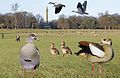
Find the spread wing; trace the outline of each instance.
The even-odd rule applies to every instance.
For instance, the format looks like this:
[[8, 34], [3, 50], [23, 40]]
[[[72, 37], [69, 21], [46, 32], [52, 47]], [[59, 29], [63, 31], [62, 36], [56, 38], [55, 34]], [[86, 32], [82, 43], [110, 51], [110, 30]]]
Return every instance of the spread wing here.
[[55, 14], [59, 13], [61, 11], [62, 7], [56, 7], [55, 10]]
[[84, 1], [83, 6], [82, 4], [83, 8], [84, 13], [86, 10], [87, 5], [87, 1]]
[[93, 55], [95, 55], [99, 57], [104, 57], [105, 54], [104, 51], [103, 51], [91, 44], [89, 44], [89, 47]]
[[81, 3], [79, 2], [77, 6], [77, 8], [79, 12], [83, 12], [83, 9]]

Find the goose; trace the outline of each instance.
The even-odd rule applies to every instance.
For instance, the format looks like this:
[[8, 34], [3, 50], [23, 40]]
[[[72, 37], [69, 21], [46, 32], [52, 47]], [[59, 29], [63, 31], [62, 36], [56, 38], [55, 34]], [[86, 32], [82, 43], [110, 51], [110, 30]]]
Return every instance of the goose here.
[[53, 4], [55, 8], [55, 14], [57, 14], [61, 11], [62, 7], [66, 7], [66, 6], [60, 3], [54, 2], [56, 3], [52, 2], [47, 3], [49, 4]]
[[88, 15], [89, 14], [85, 12], [86, 10], [87, 5], [87, 1], [83, 1], [85, 2], [82, 4], [79, 2], [77, 6], [78, 11], [71, 11], [79, 14], [84, 14]]
[[52, 55], [55, 55], [60, 54], [57, 48], [54, 47], [54, 43], [51, 43], [50, 51]]
[[29, 36], [28, 35], [26, 42], [27, 40], [27, 44], [26, 44], [22, 47], [21, 48], [19, 54], [20, 62], [24, 71], [33, 71], [34, 72], [39, 66], [40, 58], [39, 53], [40, 53], [39, 49], [34, 45], [36, 44], [33, 44], [33, 40], [37, 40], [38, 39], [36, 34], [34, 33], [30, 33]]
[[61, 43], [61, 49], [63, 53], [63, 57], [65, 54], [71, 54], [72, 56], [72, 52], [69, 47], [65, 46], [65, 42], [63, 40]]
[[99, 73], [103, 72], [102, 71], [101, 68], [101, 64], [104, 63], [108, 62], [113, 59], [114, 55], [114, 52], [112, 48], [112, 40], [108, 38], [103, 38], [101, 42], [102, 43], [97, 43], [85, 41], [80, 41], [79, 43], [79, 47], [82, 48], [79, 52], [75, 53], [77, 56], [82, 53], [85, 53], [86, 55], [87, 60], [91, 62], [92, 62], [92, 70], [94, 73], [94, 63], [99, 63], [99, 69], [100, 67]]

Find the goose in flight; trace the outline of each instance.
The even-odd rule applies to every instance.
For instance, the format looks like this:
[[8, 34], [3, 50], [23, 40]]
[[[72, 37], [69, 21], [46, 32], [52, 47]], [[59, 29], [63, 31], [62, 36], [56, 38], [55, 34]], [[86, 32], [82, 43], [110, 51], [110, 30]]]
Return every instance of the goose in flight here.
[[55, 8], [55, 14], [57, 14], [61, 11], [62, 7], [67, 7], [65, 5], [55, 2], [56, 3], [52, 2], [47, 3], [49, 4], [53, 4]]
[[87, 5], [87, 1], [83, 1], [85, 2], [82, 4], [79, 2], [77, 6], [78, 11], [71, 11], [79, 14], [84, 14], [88, 15], [89, 14], [85, 12], [86, 10]]
[[104, 63], [108, 62], [113, 59], [114, 55], [114, 52], [112, 48], [112, 40], [108, 38], [103, 38], [101, 42], [102, 43], [97, 43], [85, 41], [80, 41], [79, 43], [79, 47], [82, 48], [79, 52], [78, 52], [74, 54], [78, 55], [82, 53], [85, 53], [87, 57], [87, 60], [93, 63], [92, 65], [92, 69], [94, 73], [94, 63], [99, 63], [100, 68], [100, 72], [99, 70], [100, 74], [102, 72], [101, 68], [101, 64]]

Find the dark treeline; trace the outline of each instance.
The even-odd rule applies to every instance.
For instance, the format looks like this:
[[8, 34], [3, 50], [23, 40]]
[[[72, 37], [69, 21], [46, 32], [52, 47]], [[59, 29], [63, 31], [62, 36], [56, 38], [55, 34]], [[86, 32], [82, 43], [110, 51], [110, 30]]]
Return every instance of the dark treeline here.
[[117, 14], [110, 14], [107, 12], [103, 13], [99, 13], [99, 17], [85, 16], [77, 16], [75, 15], [67, 17], [64, 15], [60, 15], [58, 19], [56, 20], [49, 21], [48, 23], [45, 22], [43, 18], [40, 14], [36, 15], [34, 15], [31, 13], [25, 11], [23, 12], [12, 13], [0, 14], [0, 28], [3, 29], [1, 28], [14, 29], [18, 29], [29, 28], [34, 29], [32, 28], [36, 29], [34, 28], [44, 29], [48, 28], [55, 29], [120, 29], [120, 15], [116, 13]]

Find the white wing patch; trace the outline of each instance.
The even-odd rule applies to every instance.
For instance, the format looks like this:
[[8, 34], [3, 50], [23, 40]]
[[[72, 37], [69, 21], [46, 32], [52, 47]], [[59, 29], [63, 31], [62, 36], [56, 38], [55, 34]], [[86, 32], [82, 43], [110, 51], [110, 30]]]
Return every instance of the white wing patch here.
[[93, 55], [95, 55], [99, 57], [104, 57], [105, 53], [103, 51], [96, 47], [91, 44], [89, 44], [89, 47]]

